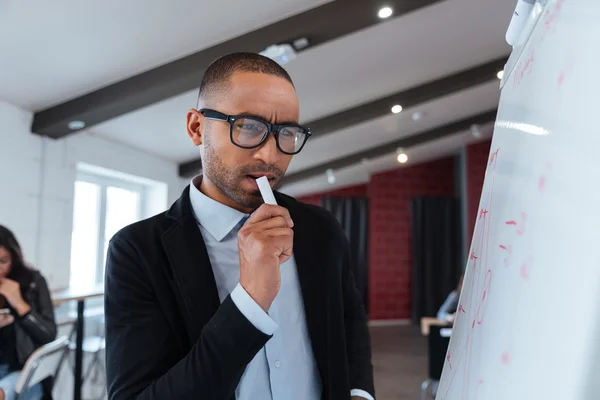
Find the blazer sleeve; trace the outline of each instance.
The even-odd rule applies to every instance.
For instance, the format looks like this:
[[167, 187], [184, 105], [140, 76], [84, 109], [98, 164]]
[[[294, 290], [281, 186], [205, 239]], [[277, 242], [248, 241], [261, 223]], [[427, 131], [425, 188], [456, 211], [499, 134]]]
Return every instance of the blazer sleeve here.
[[350, 382], [350, 388], [366, 391], [375, 399], [375, 393], [373, 375], [373, 368], [371, 358], [371, 348], [370, 335], [368, 327], [368, 322], [361, 295], [356, 286], [355, 280], [351, 270], [351, 266], [349, 249], [349, 245], [344, 235], [343, 245], [344, 247], [344, 262], [342, 268], [342, 280], [344, 303], [344, 316], [346, 335], [347, 354], [349, 362]]
[[140, 255], [129, 242], [113, 238], [108, 249], [105, 284], [106, 347], [108, 398], [112, 400], [155, 400], [193, 398], [204, 399], [229, 399], [233, 394], [246, 366], [271, 337], [261, 332], [252, 325], [228, 297], [204, 327], [197, 341], [182, 359], [181, 351], [162, 311], [150, 281], [143, 267]]
[[21, 328], [33, 339], [36, 344], [41, 345], [46, 344], [52, 341], [56, 338], [57, 330], [54, 314], [54, 309], [47, 283], [41, 274], [36, 272], [34, 281], [37, 292], [37, 300], [33, 304], [29, 304], [32, 310], [21, 317], [18, 322]]

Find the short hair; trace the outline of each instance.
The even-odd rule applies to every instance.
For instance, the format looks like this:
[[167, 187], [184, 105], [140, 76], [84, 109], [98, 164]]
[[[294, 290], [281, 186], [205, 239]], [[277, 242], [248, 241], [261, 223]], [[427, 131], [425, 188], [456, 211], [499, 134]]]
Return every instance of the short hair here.
[[258, 53], [242, 52], [236, 52], [221, 57], [211, 63], [204, 74], [199, 91], [198, 100], [209, 97], [213, 94], [226, 88], [230, 77], [237, 72], [252, 72], [266, 74], [276, 76], [284, 79], [294, 86], [292, 79], [286, 70], [273, 60]]

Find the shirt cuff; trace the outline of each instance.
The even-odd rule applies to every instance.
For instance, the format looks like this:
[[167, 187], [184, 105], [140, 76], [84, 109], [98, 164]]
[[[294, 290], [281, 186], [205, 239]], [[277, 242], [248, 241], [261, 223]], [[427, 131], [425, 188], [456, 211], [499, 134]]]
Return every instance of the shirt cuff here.
[[239, 282], [230, 294], [232, 300], [240, 311], [254, 326], [258, 330], [267, 335], [272, 335], [277, 330], [278, 324], [254, 301]]
[[357, 389], [352, 389], [351, 392], [351, 396], [357, 396], [362, 397], [368, 400], [376, 400], [370, 394], [363, 390]]

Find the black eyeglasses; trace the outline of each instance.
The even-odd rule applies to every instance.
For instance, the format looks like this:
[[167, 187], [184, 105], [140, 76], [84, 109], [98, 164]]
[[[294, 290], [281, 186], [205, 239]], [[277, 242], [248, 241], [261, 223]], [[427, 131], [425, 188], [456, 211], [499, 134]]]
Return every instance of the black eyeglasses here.
[[199, 112], [207, 118], [217, 120], [228, 122], [230, 125], [230, 138], [232, 143], [240, 148], [249, 149], [257, 148], [263, 144], [272, 131], [275, 136], [278, 149], [283, 153], [289, 155], [298, 154], [304, 146], [307, 140], [312, 134], [311, 130], [296, 124], [272, 124], [256, 117], [241, 115], [229, 115], [210, 109], [200, 109]]

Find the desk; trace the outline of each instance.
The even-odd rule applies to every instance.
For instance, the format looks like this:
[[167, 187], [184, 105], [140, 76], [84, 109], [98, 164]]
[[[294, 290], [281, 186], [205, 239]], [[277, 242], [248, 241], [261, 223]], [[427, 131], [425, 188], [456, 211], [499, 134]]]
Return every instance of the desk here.
[[82, 375], [83, 355], [83, 350], [82, 352], [84, 329], [84, 304], [86, 299], [101, 297], [104, 295], [104, 288], [103, 283], [95, 286], [84, 288], [70, 288], [53, 293], [52, 296], [53, 303], [55, 307], [63, 303], [73, 301], [77, 302], [76, 342], [75, 359], [74, 386], [74, 400], [81, 400]]
[[421, 320], [421, 331], [422, 335], [427, 336], [429, 335], [430, 330], [430, 326], [434, 325], [435, 326], [444, 326], [451, 327], [452, 325], [451, 323], [445, 320], [440, 320], [436, 318], [432, 317], [422, 317]]

